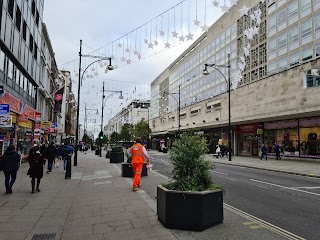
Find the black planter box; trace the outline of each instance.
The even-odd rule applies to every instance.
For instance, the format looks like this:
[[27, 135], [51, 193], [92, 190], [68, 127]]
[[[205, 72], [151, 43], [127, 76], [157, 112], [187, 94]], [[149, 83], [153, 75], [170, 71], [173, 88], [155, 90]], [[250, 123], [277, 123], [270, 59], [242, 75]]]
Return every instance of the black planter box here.
[[[131, 163], [122, 163], [121, 172], [121, 176], [124, 177], [133, 177], [133, 172], [132, 168]], [[142, 172], [141, 176], [148, 176], [147, 167], [146, 168], [146, 163], [143, 164]]]
[[119, 163], [124, 162], [124, 152], [110, 152], [110, 163]]
[[107, 151], [106, 156], [106, 158], [110, 158], [110, 151]]
[[95, 155], [100, 155], [100, 151], [102, 150], [98, 149], [95, 149]]
[[159, 221], [167, 228], [196, 231], [202, 231], [216, 224], [223, 222], [223, 195], [221, 190], [214, 191], [212, 190], [200, 192], [186, 192], [170, 190], [167, 189], [162, 186], [157, 186], [157, 212]]

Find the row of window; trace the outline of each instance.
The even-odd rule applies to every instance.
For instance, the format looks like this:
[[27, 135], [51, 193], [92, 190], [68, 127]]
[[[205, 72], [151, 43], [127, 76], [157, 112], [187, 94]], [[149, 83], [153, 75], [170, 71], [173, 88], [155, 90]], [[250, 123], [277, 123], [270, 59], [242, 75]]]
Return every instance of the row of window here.
[[6, 55], [0, 48], [0, 71], [2, 71], [6, 76], [6, 80], [2, 80], [6, 82], [7, 82], [11, 81], [21, 88], [27, 95], [34, 99], [35, 99], [36, 91], [34, 86], [28, 79], [14, 64]]

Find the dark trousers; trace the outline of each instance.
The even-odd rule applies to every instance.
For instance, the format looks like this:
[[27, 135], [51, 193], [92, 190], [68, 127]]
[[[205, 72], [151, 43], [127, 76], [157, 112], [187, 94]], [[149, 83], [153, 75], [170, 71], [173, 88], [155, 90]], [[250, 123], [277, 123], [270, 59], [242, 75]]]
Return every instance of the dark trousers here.
[[276, 154], [276, 160], [280, 159], [281, 161], [280, 152], [281, 151], [277, 151]]
[[48, 171], [52, 171], [52, 170], [54, 159], [48, 159], [48, 166], [47, 167]]
[[266, 161], [267, 159], [267, 153], [262, 152], [261, 155], [261, 159], [260, 157], [261, 161], [264, 156]]
[[[32, 189], [34, 192], [35, 184], [35, 180], [36, 178], [32, 178], [31, 181]], [[40, 185], [41, 178], [37, 178], [37, 182], [36, 188], [39, 189], [39, 185]]]
[[5, 185], [6, 189], [12, 188], [13, 185], [16, 179], [17, 171], [4, 171], [5, 179]]

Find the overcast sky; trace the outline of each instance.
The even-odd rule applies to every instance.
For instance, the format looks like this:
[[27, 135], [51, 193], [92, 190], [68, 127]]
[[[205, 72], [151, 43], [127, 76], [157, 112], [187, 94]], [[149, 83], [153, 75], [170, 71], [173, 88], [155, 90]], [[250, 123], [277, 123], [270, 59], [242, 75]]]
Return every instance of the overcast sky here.
[[[83, 39], [83, 54], [87, 54], [108, 44], [123, 36], [169, 9], [180, 2], [180, 0], [169, 0], [165, 1], [147, 0], [134, 1], [130, 0], [115, 1], [107, 0], [45, 0], [44, 15], [44, 21], [47, 26], [52, 45], [54, 50], [58, 67], [74, 72], [78, 67], [79, 40]], [[108, 99], [106, 103], [108, 111], [104, 122], [107, 122], [112, 109], [112, 115], [133, 99], [140, 98], [149, 99], [150, 93], [150, 83], [194, 41], [186, 41], [182, 42], [177, 39], [172, 39], [171, 32], [176, 29], [178, 33], [184, 30], [184, 35], [188, 35], [188, 30], [197, 36], [201, 34], [201, 28], [194, 25], [193, 21], [197, 16], [200, 22], [200, 26], [204, 25], [204, 19], [210, 26], [221, 14], [221, 10], [213, 7], [211, 0], [187, 0], [181, 5], [163, 15], [163, 23], [165, 36], [162, 40], [159, 35], [161, 18], [157, 18], [157, 23], [152, 22], [152, 27], [148, 26], [147, 35], [149, 40], [152, 32], [152, 41], [156, 40], [155, 31], [159, 40], [159, 46], [156, 50], [150, 49], [142, 42], [143, 55], [140, 61], [131, 53], [132, 64], [123, 65], [116, 69], [105, 74], [103, 70], [99, 70], [99, 75], [94, 78], [86, 78], [81, 89], [80, 112], [84, 111], [84, 104], [87, 104], [87, 108], [101, 108], [102, 82], [105, 81], [106, 90], [122, 90], [125, 97], [124, 101], [117, 100], [116, 94]], [[134, 36], [141, 34], [141, 38], [145, 38], [146, 34], [139, 31], [130, 36], [131, 46], [133, 52], [133, 43], [140, 45], [140, 39]], [[113, 48], [122, 54], [122, 48], [117, 48], [116, 43], [122, 43], [128, 46], [128, 37], [124, 37], [114, 44]], [[95, 59], [83, 59], [82, 70], [91, 63]], [[73, 90], [76, 94], [77, 80], [74, 76]], [[168, 40], [171, 44], [171, 48], [165, 48], [164, 43]], [[166, 37], [168, 30], [168, 24], [170, 29], [170, 40]], [[106, 49], [110, 50], [110, 46], [102, 49], [102, 53]], [[103, 54], [112, 54], [106, 50]], [[100, 68], [97, 63], [93, 68]], [[87, 72], [94, 71], [94, 69], [88, 69]], [[98, 122], [95, 127], [100, 129]], [[221, 5], [226, 1], [221, 0]]]

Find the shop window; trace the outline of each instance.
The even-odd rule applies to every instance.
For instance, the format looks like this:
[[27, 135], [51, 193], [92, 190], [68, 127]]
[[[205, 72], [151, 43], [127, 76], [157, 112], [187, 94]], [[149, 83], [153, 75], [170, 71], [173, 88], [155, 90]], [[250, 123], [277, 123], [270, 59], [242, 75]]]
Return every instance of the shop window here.
[[306, 87], [308, 88], [312, 87], [316, 87], [320, 86], [320, 69], [311, 69], [307, 71], [305, 71], [306, 79]]
[[316, 158], [320, 158], [320, 118], [310, 118], [306, 119], [300, 119], [299, 122], [299, 126], [300, 130], [299, 134], [300, 138], [300, 155], [301, 157]]
[[293, 22], [294, 23], [298, 21], [298, 0], [296, 0], [292, 2], [288, 7], [288, 23], [290, 26]]

